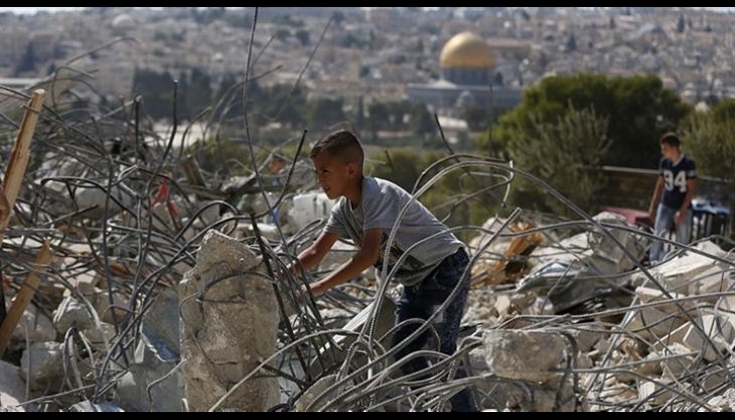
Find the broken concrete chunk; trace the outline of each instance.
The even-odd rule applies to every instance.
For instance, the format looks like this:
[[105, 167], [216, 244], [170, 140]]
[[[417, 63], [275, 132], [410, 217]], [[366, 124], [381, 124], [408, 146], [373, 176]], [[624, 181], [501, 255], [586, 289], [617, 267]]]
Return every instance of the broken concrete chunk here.
[[496, 375], [503, 378], [521, 380], [532, 382], [543, 382], [558, 375], [557, 369], [566, 356], [566, 350], [569, 343], [562, 335], [553, 332], [541, 331], [492, 330], [484, 332], [483, 339], [485, 351], [485, 357], [489, 370]]
[[99, 351], [107, 351], [112, 341], [116, 334], [114, 326], [105, 322], [101, 323], [99, 328], [95, 327], [89, 328], [81, 332], [89, 341], [93, 348]]
[[[175, 370], [180, 360], [178, 358], [170, 360], [171, 355], [165, 354], [150, 343], [145, 335], [139, 343], [135, 351], [134, 364], [130, 366], [127, 373], [121, 378], [117, 390], [118, 397], [116, 401], [127, 411], [146, 412], [179, 412], [183, 411], [184, 386], [182, 373], [181, 369]], [[150, 388], [150, 400], [147, 386], [155, 382], [157, 383]]]
[[[693, 280], [697, 277], [711, 269], [715, 263], [714, 260], [705, 256], [691, 252], [687, 252], [681, 256], [669, 260], [651, 270], [651, 274], [656, 278], [660, 280], [666, 289], [670, 291], [685, 294], [689, 293], [689, 287]], [[722, 256], [724, 253], [720, 248], [710, 242], [706, 242], [697, 246], [697, 248]]]
[[[722, 264], [715, 264], [713, 267], [696, 277], [689, 286], [690, 294], [695, 295], [700, 295], [713, 294], [725, 291], [731, 290], [734, 283], [731, 277], [732, 267], [729, 268]], [[716, 300], [718, 298], [709, 298], [712, 300]]]
[[656, 407], [663, 405], [672, 398], [679, 394], [677, 394], [669, 389], [665, 385], [672, 387], [670, 388], [680, 389], [681, 387], [671, 382], [660, 380], [658, 383], [649, 381], [645, 381], [639, 384], [639, 398], [648, 402], [649, 405]]
[[[205, 235], [198, 253], [196, 267], [185, 274], [180, 286], [179, 296], [182, 314], [182, 329], [181, 342], [182, 356], [187, 362], [182, 368], [185, 384], [185, 393], [190, 411], [207, 411], [234, 385], [275, 352], [279, 317], [277, 304], [271, 283], [263, 276], [265, 270], [259, 259], [243, 244], [215, 231], [210, 231]], [[265, 411], [279, 402], [278, 379], [256, 376], [238, 388], [220, 408], [225, 410], [252, 411]]]
[[112, 325], [116, 322], [120, 322], [126, 313], [125, 309], [129, 304], [129, 300], [119, 294], [120, 293], [113, 292], [113, 302], [111, 306], [110, 301], [110, 294], [106, 290], [97, 295], [94, 306], [101, 320]]
[[[658, 310], [670, 314], [676, 314], [681, 312], [680, 308], [668, 298], [664, 294], [661, 290], [647, 287], [638, 287], [635, 291], [636, 295], [639, 297], [641, 304], [658, 303], [655, 307]], [[696, 302], [692, 300], [684, 300], [677, 303], [685, 310], [689, 312], [696, 308]], [[669, 293], [674, 300], [686, 298], [686, 295], [677, 293]]]
[[718, 353], [731, 347], [735, 336], [735, 328], [728, 317], [709, 315], [701, 316], [702, 328], [712, 342], [712, 344], [702, 336], [701, 332], [692, 326], [687, 331], [682, 342], [685, 346], [694, 351], [701, 351], [704, 359], [710, 362], [717, 360]]
[[[683, 345], [678, 343], [675, 343], [668, 346], [662, 354], [662, 356], [668, 357], [660, 362], [661, 367], [665, 378], [670, 379], [675, 379], [684, 373], [689, 372], [696, 371], [696, 366], [694, 365], [695, 355], [691, 350]], [[671, 356], [677, 356], [673, 358], [668, 358]]]
[[[658, 352], [662, 352], [666, 347], [677, 343], [681, 344], [683, 341], [685, 336], [691, 327], [691, 323], [686, 323], [676, 329], [671, 333], [662, 338], [654, 343], [651, 350]], [[701, 326], [701, 320], [697, 319], [696, 322]]]
[[[25, 385], [21, 378], [19, 368], [6, 362], [0, 360], [0, 409], [6, 409], [14, 407], [18, 405], [25, 400]], [[24, 411], [21, 407], [17, 411]]]
[[667, 313], [652, 307], [646, 307], [639, 310], [636, 310], [627, 314], [622, 324], [627, 330], [645, 340], [652, 341], [659, 339], [668, 335], [686, 322], [682, 316]]
[[57, 332], [49, 318], [45, 315], [41, 313], [35, 305], [30, 304], [22, 316], [20, 321], [13, 332], [13, 340], [25, 343], [26, 333], [28, 331], [28, 337], [31, 342], [39, 342], [54, 341], [56, 337]]
[[[32, 390], [40, 390], [49, 385], [54, 384], [59, 380], [63, 373], [63, 363], [62, 344], [53, 342], [47, 342], [43, 343], [33, 343], [30, 348], [26, 349], [23, 353], [21, 360], [21, 371], [26, 381], [29, 382]], [[28, 377], [29, 368], [30, 366], [30, 377]]]
[[735, 388], [730, 388], [721, 396], [716, 397], [711, 399], [708, 403], [714, 410], [722, 412], [735, 412]]
[[75, 325], [77, 329], [82, 330], [89, 328], [94, 327], [94, 323], [91, 315], [87, 307], [73, 297], [67, 297], [62, 302], [54, 313], [53, 323], [57, 331], [63, 334], [73, 325]]

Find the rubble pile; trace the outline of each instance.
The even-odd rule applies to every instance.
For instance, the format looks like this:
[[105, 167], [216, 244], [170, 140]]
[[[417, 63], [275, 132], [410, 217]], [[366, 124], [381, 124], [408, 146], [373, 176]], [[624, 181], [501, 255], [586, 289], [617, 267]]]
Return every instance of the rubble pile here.
[[[710, 241], [700, 242], [653, 267], [636, 264], [644, 258], [645, 238], [636, 238], [627, 231], [608, 230], [636, 259], [626, 257], [622, 247], [614, 248], [595, 229], [539, 247], [524, 259], [525, 274], [512, 289], [489, 290], [481, 285], [472, 291], [465, 321], [479, 324], [484, 344], [471, 353], [473, 374], [490, 373], [506, 382], [487, 382], [478, 386], [478, 393], [484, 397], [485, 409], [539, 411], [557, 410], [570, 411], [611, 409], [689, 411], [727, 410], [726, 390], [732, 389], [735, 369], [735, 255], [727, 253]], [[494, 253], [479, 263], [486, 266], [504, 254], [500, 251], [511, 242], [500, 237]], [[625, 221], [604, 213], [593, 219], [610, 228]], [[472, 243], [481, 244], [482, 236]]]
[[[646, 259], [652, 236], [611, 212], [575, 221], [549, 219], [519, 208], [504, 220], [498, 215], [487, 222], [469, 244], [472, 263], [463, 281], [473, 285], [455, 355], [437, 353], [435, 339], [421, 352], [432, 364], [422, 375], [403, 375], [392, 342], [395, 303], [402, 289], [370, 268], [353, 281], [317, 299], [301, 290], [303, 285], [348, 260], [356, 244], [339, 243], [312, 273], [293, 273], [288, 266], [318, 236], [333, 203], [318, 191], [289, 187], [293, 176], [303, 188], [310, 183], [305, 174], [294, 175], [300, 156], [294, 156], [288, 175], [278, 187], [259, 169], [273, 151], [259, 148], [248, 170], [221, 162], [212, 172], [198, 167], [212, 144], [189, 144], [175, 132], [163, 137], [145, 120], [128, 113], [140, 104], [134, 101], [87, 118], [64, 119], [64, 89], [42, 115], [31, 148], [32, 160], [2, 238], [3, 306], [0, 334], [0, 411], [445, 411], [453, 394], [468, 386], [482, 409], [500, 411], [732, 411], [735, 370], [735, 257], [722, 237], [673, 248], [665, 261], [651, 266]], [[16, 135], [15, 108], [25, 99], [14, 94], [0, 99], [0, 135]], [[513, 166], [486, 158], [450, 156], [448, 171], [468, 163], [512, 177]], [[416, 321], [420, 329], [432, 335], [432, 324]], [[216, 138], [218, 125], [210, 121]]]

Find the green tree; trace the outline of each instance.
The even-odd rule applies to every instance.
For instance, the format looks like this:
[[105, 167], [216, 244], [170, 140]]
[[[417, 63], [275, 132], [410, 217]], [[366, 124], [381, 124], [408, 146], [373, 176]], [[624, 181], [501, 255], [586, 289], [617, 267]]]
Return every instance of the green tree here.
[[310, 103], [308, 121], [310, 127], [328, 127], [343, 122], [348, 119], [343, 109], [343, 99], [336, 99], [320, 98]]
[[[705, 113], [697, 112], [690, 116], [683, 125], [681, 135], [685, 151], [691, 154], [697, 165], [698, 173], [728, 180], [728, 189], [727, 196], [730, 202], [731, 210], [731, 215], [735, 215], [735, 174], [733, 170], [733, 162], [735, 162], [735, 99], [725, 99]], [[730, 233], [735, 234], [735, 230]]]
[[291, 33], [289, 29], [285, 28], [279, 28], [275, 31], [274, 36], [275, 38], [281, 41], [285, 41], [287, 39], [291, 36]]
[[493, 145], [480, 142], [480, 150], [488, 153], [492, 150], [496, 156], [498, 151], [489, 147], [499, 145], [510, 146], [513, 139], [512, 134], [519, 128], [533, 133], [534, 127], [531, 116], [539, 123], [556, 123], [574, 109], [594, 109], [598, 116], [606, 116], [609, 122], [606, 137], [613, 141], [603, 158], [602, 163], [609, 165], [649, 168], [655, 168], [660, 158], [659, 138], [664, 132], [674, 130], [691, 109], [673, 92], [664, 88], [660, 79], [652, 75], [628, 77], [612, 77], [594, 74], [579, 74], [572, 76], [549, 77], [524, 92], [520, 105], [500, 118], [499, 123], [493, 127]]
[[[173, 102], [173, 77], [167, 72], [160, 73], [153, 70], [143, 69], [136, 69], [134, 75], [133, 80], [134, 92], [142, 96], [145, 114], [154, 119], [168, 119], [172, 117]], [[187, 88], [180, 83], [179, 104], [184, 105], [182, 100], [186, 94]]]
[[483, 131], [488, 129], [491, 123], [490, 110], [486, 107], [478, 105], [472, 105], [467, 107], [464, 113], [464, 118], [468, 125], [469, 131]]
[[415, 104], [412, 108], [410, 115], [410, 128], [412, 132], [422, 137], [424, 137], [435, 132], [436, 130], [436, 124], [433, 116], [429, 112], [425, 104]]
[[14, 74], [18, 76], [26, 72], [34, 72], [36, 64], [36, 56], [32, 41], [26, 45], [26, 49], [21, 59], [16, 66]]
[[701, 174], [726, 179], [734, 179], [733, 162], [735, 162], [735, 99], [726, 99], [713, 107], [707, 112], [694, 112], [682, 125], [682, 140], [685, 150], [692, 155], [697, 164], [698, 170]]
[[309, 45], [310, 39], [310, 35], [308, 31], [304, 29], [300, 29], [296, 31], [295, 35], [297, 39], [298, 39], [302, 46], [306, 46]]
[[212, 95], [211, 82], [211, 78], [207, 73], [195, 68], [191, 72], [188, 85], [188, 90], [186, 93], [186, 107], [184, 115], [191, 119], [211, 104]]
[[393, 130], [403, 130], [407, 127], [404, 126], [404, 116], [411, 114], [414, 104], [408, 101], [393, 101], [385, 103], [387, 108], [389, 116], [388, 120], [390, 125], [389, 128]]
[[389, 111], [387, 106], [381, 102], [373, 102], [368, 107], [369, 117], [367, 121], [367, 128], [371, 131], [373, 138], [377, 138], [378, 131], [383, 130], [389, 127]]
[[680, 14], [678, 19], [676, 29], [677, 33], [683, 33], [685, 30], [686, 26], [683, 14]]
[[[592, 169], [600, 165], [602, 158], [611, 144], [607, 137], [608, 127], [608, 119], [597, 114], [594, 109], [572, 110], [554, 123], [543, 121], [532, 115], [530, 129], [519, 126], [511, 130], [513, 139], [509, 147], [509, 155], [519, 168], [531, 172], [552, 185], [584, 210], [591, 210], [593, 194], [601, 187], [599, 172]], [[554, 197], [544, 193], [543, 201], [547, 208], [561, 214], [568, 214], [568, 209]], [[533, 185], [520, 181], [519, 186], [521, 191], [534, 189]], [[531, 203], [518, 203], [522, 205], [534, 205]]]

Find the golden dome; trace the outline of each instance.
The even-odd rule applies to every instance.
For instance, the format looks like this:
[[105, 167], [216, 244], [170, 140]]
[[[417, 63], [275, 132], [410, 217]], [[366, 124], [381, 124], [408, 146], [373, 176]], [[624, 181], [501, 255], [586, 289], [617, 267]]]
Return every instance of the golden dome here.
[[494, 62], [493, 55], [491, 49], [483, 39], [470, 32], [463, 32], [456, 35], [446, 43], [442, 50], [440, 58], [440, 66], [443, 68], [494, 68]]

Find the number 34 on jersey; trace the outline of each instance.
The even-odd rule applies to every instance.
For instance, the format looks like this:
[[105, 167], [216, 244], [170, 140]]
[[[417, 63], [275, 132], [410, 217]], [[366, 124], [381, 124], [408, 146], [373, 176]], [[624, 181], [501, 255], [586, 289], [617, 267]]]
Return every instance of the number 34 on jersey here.
[[687, 184], [686, 171], [679, 171], [675, 177], [671, 170], [664, 170], [663, 174], [665, 182], [665, 189], [668, 191], [674, 191], [676, 187], [680, 191], [678, 192], [685, 193], [687, 190]]

